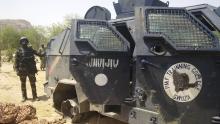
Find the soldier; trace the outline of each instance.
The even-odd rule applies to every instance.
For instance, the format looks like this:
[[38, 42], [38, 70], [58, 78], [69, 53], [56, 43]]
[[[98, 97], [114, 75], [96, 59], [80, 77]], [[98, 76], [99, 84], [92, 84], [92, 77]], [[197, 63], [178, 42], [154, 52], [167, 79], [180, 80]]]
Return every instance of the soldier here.
[[21, 47], [17, 50], [15, 57], [15, 69], [17, 73], [17, 74], [20, 78], [21, 84], [22, 98], [22, 102], [25, 102], [27, 100], [26, 83], [26, 78], [28, 77], [29, 79], [32, 91], [33, 100], [35, 100], [39, 101], [39, 98], [37, 97], [36, 84], [36, 79], [35, 75], [37, 72], [36, 64], [34, 55], [41, 56], [43, 56], [42, 55], [36, 52], [32, 47], [28, 46], [29, 41], [28, 40], [26, 37], [21, 37], [20, 39], [20, 43]]
[[[42, 71], [45, 70], [46, 59], [45, 56], [42, 56], [41, 58], [40, 56], [41, 65], [40, 63], [40, 68]], [[43, 55], [44, 54], [45, 55], [46, 51], [46, 47], [45, 49], [44, 44], [42, 44], [41, 47], [38, 52]]]

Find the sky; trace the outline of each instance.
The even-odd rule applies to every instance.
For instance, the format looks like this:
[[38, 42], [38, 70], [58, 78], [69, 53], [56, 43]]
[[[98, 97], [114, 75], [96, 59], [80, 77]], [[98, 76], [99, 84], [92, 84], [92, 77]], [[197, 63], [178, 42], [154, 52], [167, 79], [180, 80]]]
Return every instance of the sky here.
[[[33, 25], [37, 25], [48, 26], [54, 23], [58, 23], [58, 22], [62, 23], [64, 19], [64, 17], [68, 15], [73, 16], [77, 15], [83, 18], [87, 10], [91, 7], [96, 5], [100, 6], [105, 7], [110, 10], [111, 14], [112, 12], [112, 17], [115, 18], [115, 12], [113, 6], [113, 2], [117, 2], [119, 0], [0, 0], [0, 19], [24, 19], [28, 21]], [[220, 0], [162, 0], [163, 2], [169, 1], [171, 7], [182, 7], [200, 4], [206, 3], [217, 7], [220, 6]]]

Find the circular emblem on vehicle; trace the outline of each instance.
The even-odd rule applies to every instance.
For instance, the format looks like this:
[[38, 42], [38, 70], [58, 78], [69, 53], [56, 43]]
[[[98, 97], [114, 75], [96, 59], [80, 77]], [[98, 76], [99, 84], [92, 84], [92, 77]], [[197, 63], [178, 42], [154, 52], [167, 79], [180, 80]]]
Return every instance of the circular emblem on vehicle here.
[[102, 74], [97, 74], [95, 77], [95, 81], [96, 85], [100, 86], [104, 86], [108, 83], [108, 79], [106, 75], [101, 73]]
[[180, 63], [178, 63], [170, 67], [167, 71], [164, 76], [163, 82], [163, 86], [166, 93], [170, 98], [178, 102], [189, 102], [193, 100], [197, 97], [200, 92], [202, 88], [202, 76], [199, 70], [193, 65], [188, 63], [182, 62]]

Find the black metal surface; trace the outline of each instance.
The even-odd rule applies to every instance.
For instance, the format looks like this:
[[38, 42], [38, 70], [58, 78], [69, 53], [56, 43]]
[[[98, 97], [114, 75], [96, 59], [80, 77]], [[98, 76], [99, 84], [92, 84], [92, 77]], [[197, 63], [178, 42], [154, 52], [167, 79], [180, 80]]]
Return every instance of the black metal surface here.
[[[220, 56], [218, 49], [211, 52], [199, 50], [199, 49], [194, 50], [192, 49], [187, 52], [178, 51], [178, 47], [174, 49], [168, 45], [170, 41], [160, 33], [149, 36], [142, 32], [146, 30], [142, 28], [144, 22], [141, 20], [144, 14], [149, 13], [149, 11], [146, 12], [144, 8], [138, 9], [145, 12], [141, 12], [136, 15], [140, 20], [137, 19], [136, 28], [136, 34], [140, 37], [136, 37], [135, 42], [142, 45], [136, 45], [135, 52], [136, 68], [135, 69], [136, 80], [135, 89], [141, 88], [144, 89], [146, 97], [147, 98], [144, 104], [141, 101], [141, 99], [137, 99], [136, 106], [157, 112], [158, 110], [161, 116], [156, 117], [159, 121], [162, 117], [166, 123], [191, 124], [206, 124], [211, 123], [211, 117], [218, 115], [220, 108], [220, 97], [219, 93], [220, 83], [219, 85], [220, 68], [218, 59]], [[160, 13], [159, 15], [164, 15], [159, 18], [150, 17], [156, 20], [152, 23], [160, 24], [164, 24], [164, 22], [169, 21], [173, 24], [182, 24], [179, 22], [174, 22], [175, 17], [173, 18], [167, 18], [166, 13], [172, 12], [171, 14], [175, 15], [176, 14], [181, 15], [181, 12], [175, 11], [180, 9], [174, 8], [165, 9], [163, 8], [152, 9], [154, 10], [155, 14]], [[152, 54], [151, 48], [156, 45], [160, 45], [166, 53], [162, 55]], [[170, 29], [166, 29], [168, 23], [152, 30], [162, 30], [165, 34], [176, 25], [170, 25]], [[182, 28], [177, 28], [170, 34], [172, 35], [183, 29], [193, 34], [194, 30], [187, 30], [193, 27], [183, 26]], [[188, 69], [182, 70], [183, 65], [179, 65], [176, 63], [188, 63], [189, 67]], [[188, 37], [184, 37], [180, 38], [182, 34], [177, 34], [178, 38], [188, 40], [190, 45], [193, 39], [188, 39]], [[192, 96], [191, 95], [195, 93], [192, 89], [197, 89], [199, 93]], [[202, 32], [206, 32], [206, 27], [198, 29]], [[191, 24], [201, 23], [196, 19]], [[199, 39], [202, 38], [198, 35], [194, 36]], [[175, 38], [174, 43], [179, 42]], [[185, 13], [180, 19], [188, 14]], [[171, 77], [167, 78], [170, 73]], [[189, 50], [186, 46], [185, 50]], [[159, 19], [164, 21], [158, 21]], [[172, 88], [172, 90], [166, 90]], [[147, 30], [149, 31], [148, 25]]]
[[[67, 99], [72, 98], [77, 98], [80, 108], [87, 108], [82, 112], [96, 111], [104, 115], [133, 124], [166, 123], [189, 124], [202, 124], [215, 123], [219, 121], [217, 116], [220, 111], [220, 96], [219, 92], [220, 86], [219, 80], [220, 74], [220, 64], [219, 41], [211, 31], [216, 30], [215, 24], [219, 23], [219, 20], [212, 21], [208, 24], [182, 8], [146, 7], [136, 7], [140, 5], [161, 6], [169, 6], [167, 4], [152, 0], [142, 0], [138, 1], [134, 0], [119, 0], [119, 3], [115, 4], [118, 17], [134, 16], [132, 19], [120, 19], [112, 21], [102, 21], [104, 16], [95, 17], [96, 19], [100, 17], [102, 20], [95, 20], [92, 16], [88, 17], [93, 20], [74, 20], [72, 24], [71, 30], [66, 30], [52, 40], [48, 46], [48, 58], [47, 63], [48, 87], [55, 87], [59, 80], [64, 78], [76, 80], [76, 85], [62, 84], [58, 84], [54, 94], [54, 98], [57, 108], [61, 108], [61, 103]], [[72, 106], [67, 106], [64, 111], [69, 114], [68, 108]], [[88, 13], [93, 13], [97, 10], [93, 8]], [[81, 102], [90, 101], [83, 106]], [[133, 10], [136, 6], [135, 16]], [[209, 11], [212, 15], [215, 11]], [[171, 86], [174, 89], [168, 90]]]
[[117, 15], [117, 18], [122, 18], [134, 16], [134, 9], [135, 7], [144, 6], [154, 6], [167, 7], [169, 6], [169, 2], [165, 3], [159, 0], [118, 0], [118, 3], [114, 3], [114, 7]]
[[[217, 93], [220, 87], [220, 85], [218, 82], [220, 74], [219, 69], [220, 67], [214, 59], [218, 57], [190, 56], [160, 57], [156, 57], [158, 58], [146, 56], [146, 57], [141, 56], [137, 58], [137, 68], [136, 72], [138, 83], [138, 87], [145, 87], [148, 89], [144, 89], [148, 92], [150, 88], [150, 90], [155, 90], [156, 92], [153, 100], [153, 104], [155, 105], [159, 104], [161, 109], [161, 113], [165, 118], [166, 122], [173, 121], [176, 119], [180, 119], [182, 124], [192, 123], [206, 124], [210, 122], [210, 118], [217, 114], [218, 114], [220, 108], [219, 103], [220, 95]], [[170, 66], [180, 62], [187, 62], [192, 64], [196, 66], [200, 71], [202, 75], [203, 81], [202, 91], [199, 95], [194, 101], [186, 103], [179, 103], [168, 97], [165, 92], [163, 86], [163, 79], [165, 74], [167, 70]], [[141, 61], [144, 59], [154, 64], [160, 65], [161, 68], [157, 68], [150, 66], [145, 66], [145, 70], [141, 69], [142, 67]]]
[[86, 13], [84, 18], [86, 19], [90, 19], [103, 20], [110, 20], [111, 18], [111, 14], [109, 10], [103, 7], [97, 6], [93, 6], [95, 7], [91, 7], [87, 12], [88, 13]]
[[[77, 23], [76, 32], [75, 38], [71, 45], [72, 48], [77, 48], [74, 50], [80, 52], [76, 52], [72, 51], [73, 55], [71, 57], [70, 62], [71, 64], [70, 69], [73, 75], [77, 82], [80, 82], [80, 87], [81, 85], [83, 91], [86, 95], [91, 103], [111, 105], [118, 105], [128, 96], [129, 88], [130, 73], [129, 62], [130, 61], [128, 49], [129, 46], [127, 41], [115, 30], [111, 26], [111, 25], [106, 22], [100, 21], [79, 21], [75, 23]], [[98, 84], [96, 80], [104, 80], [104, 84]]]
[[[129, 90], [128, 88], [129, 78], [128, 78], [130, 73], [129, 70], [128, 55], [121, 53], [108, 53], [104, 54], [96, 55], [95, 58], [91, 56], [71, 56], [71, 58], [75, 58], [82, 64], [80, 64], [76, 66], [71, 66], [70, 68], [74, 77], [80, 84], [84, 92], [88, 98], [90, 102], [98, 104], [104, 104], [102, 103], [109, 104], [117, 105], [120, 104], [128, 95]], [[117, 68], [114, 68], [102, 67], [98, 64], [100, 59], [104, 59], [102, 58], [106, 58], [105, 61], [118, 60], [119, 64]], [[108, 79], [108, 83], [104, 86], [100, 86], [96, 85], [95, 81], [95, 77], [99, 74], [104, 74], [106, 75]], [[85, 64], [91, 61], [97, 61], [97, 67], [90, 67]]]

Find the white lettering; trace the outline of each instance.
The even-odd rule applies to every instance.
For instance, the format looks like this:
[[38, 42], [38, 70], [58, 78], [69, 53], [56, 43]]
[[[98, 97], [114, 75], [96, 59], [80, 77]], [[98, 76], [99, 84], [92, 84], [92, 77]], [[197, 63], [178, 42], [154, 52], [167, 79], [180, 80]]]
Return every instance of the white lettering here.
[[118, 68], [119, 64], [119, 59], [111, 59], [97, 58], [91, 58], [89, 62], [85, 64], [89, 67], [93, 67], [102, 68], [108, 68], [113, 69], [114, 68]]
[[169, 85], [169, 79], [168, 78], [164, 78], [165, 82], [164, 80], [164, 87], [165, 89], [169, 89], [170, 88]]
[[190, 99], [191, 99], [189, 95], [182, 96], [175, 94], [173, 97], [174, 100], [185, 102], [190, 101]]
[[[166, 72], [163, 79], [163, 87], [167, 95], [172, 99], [177, 102], [189, 102], [193, 100], [198, 96], [201, 91], [203, 83], [202, 82], [202, 75], [198, 69], [193, 65], [189, 63], [181, 62], [182, 63], [178, 63], [171, 66]], [[181, 91], [177, 91], [178, 88], [181, 88]], [[178, 72], [174, 75], [174, 71]]]

